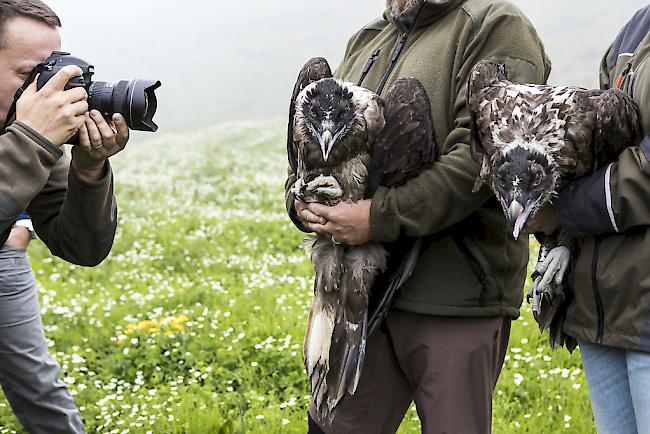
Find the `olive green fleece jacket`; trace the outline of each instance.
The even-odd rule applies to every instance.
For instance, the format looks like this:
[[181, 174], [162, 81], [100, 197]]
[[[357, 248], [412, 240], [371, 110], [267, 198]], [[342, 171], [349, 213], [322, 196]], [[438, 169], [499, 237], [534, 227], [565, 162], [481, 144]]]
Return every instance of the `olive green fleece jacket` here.
[[645, 138], [640, 146], [628, 148], [620, 154], [617, 161], [596, 173], [569, 186], [557, 199], [555, 209], [560, 224], [577, 237], [583, 237], [569, 276], [569, 287], [575, 297], [567, 312], [564, 332], [578, 340], [632, 350], [650, 351], [650, 134], [650, 26], [650, 6], [646, 6], [637, 13], [620, 32], [608, 50], [601, 64], [601, 85], [604, 89], [618, 87], [628, 93], [638, 103]]
[[0, 137], [0, 161], [3, 169], [0, 175], [0, 229], [3, 244], [11, 227], [20, 213], [26, 209], [31, 218], [36, 232], [53, 254], [78, 265], [93, 266], [101, 262], [110, 252], [117, 224], [117, 211], [113, 190], [112, 172], [108, 166], [104, 178], [97, 183], [88, 183], [79, 177], [70, 164], [70, 160], [63, 151], [25, 124], [13, 122]]
[[[528, 252], [528, 240], [514, 241], [500, 207], [487, 187], [474, 195], [472, 189], [480, 167], [469, 154], [470, 122], [466, 101], [466, 89], [470, 70], [480, 60], [489, 59], [505, 63], [511, 80], [519, 82], [544, 83], [550, 71], [550, 65], [535, 29], [520, 11], [509, 2], [498, 0], [450, 0], [446, 2], [427, 2], [414, 29], [402, 29], [386, 15], [370, 23], [351, 37], [342, 63], [334, 74], [338, 78], [357, 84], [373, 53], [379, 53], [361, 85], [375, 91], [389, 68], [394, 49], [405, 31], [409, 36], [385, 89], [401, 77], [414, 77], [421, 81], [430, 98], [436, 139], [442, 150], [441, 158], [429, 169], [403, 186], [395, 188], [380, 188], [371, 200], [370, 237], [374, 242], [391, 242], [403, 235], [423, 238], [423, 250], [413, 274], [400, 291], [394, 305], [397, 309], [443, 316], [518, 316], [522, 301]], [[289, 213], [295, 218], [292, 202], [287, 200]], [[290, 187], [295, 180], [291, 175], [285, 186]]]

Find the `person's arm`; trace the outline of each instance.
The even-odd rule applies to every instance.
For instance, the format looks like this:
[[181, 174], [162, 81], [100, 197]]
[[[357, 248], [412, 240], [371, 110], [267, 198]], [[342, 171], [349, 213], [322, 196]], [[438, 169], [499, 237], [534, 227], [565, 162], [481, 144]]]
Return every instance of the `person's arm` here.
[[53, 254], [75, 264], [86, 266], [98, 265], [110, 252], [117, 225], [117, 208], [113, 190], [113, 175], [107, 162], [103, 178], [96, 182], [89, 182], [81, 179], [68, 157], [64, 157], [57, 164], [43, 188], [26, 209], [32, 218], [35, 231], [48, 247]]
[[486, 187], [473, 195], [472, 189], [479, 171], [479, 164], [472, 158], [469, 147], [470, 131], [470, 118], [466, 103], [467, 82], [470, 70], [479, 60], [488, 59], [505, 63], [511, 81], [529, 83], [542, 83], [547, 79], [550, 67], [545, 60], [543, 48], [533, 27], [518, 11], [511, 9], [505, 11], [498, 9], [486, 17], [465, 49], [465, 60], [457, 76], [456, 98], [453, 105], [454, 115], [454, 127], [446, 139], [441, 157], [433, 166], [403, 186], [392, 188], [380, 187], [373, 197], [370, 212], [370, 239], [379, 242], [391, 242], [403, 235], [418, 237], [429, 235], [441, 231], [466, 218], [481, 206], [493, 193]]
[[650, 136], [646, 136], [640, 147], [629, 148], [622, 152], [616, 162], [602, 168], [593, 175], [581, 179], [567, 186], [557, 198], [554, 208], [558, 223], [562, 227], [572, 236], [579, 237], [609, 234], [626, 231], [635, 227], [650, 225], [650, 161]]

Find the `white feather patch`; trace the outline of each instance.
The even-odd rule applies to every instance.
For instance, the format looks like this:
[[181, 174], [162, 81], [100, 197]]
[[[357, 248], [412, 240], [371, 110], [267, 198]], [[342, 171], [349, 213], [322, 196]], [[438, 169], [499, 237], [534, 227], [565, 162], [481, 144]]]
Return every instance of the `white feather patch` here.
[[309, 332], [307, 355], [307, 368], [309, 375], [313, 372], [314, 368], [319, 361], [326, 366], [330, 365], [328, 361], [334, 325], [334, 318], [333, 313], [322, 309], [316, 308], [312, 321], [312, 325]]

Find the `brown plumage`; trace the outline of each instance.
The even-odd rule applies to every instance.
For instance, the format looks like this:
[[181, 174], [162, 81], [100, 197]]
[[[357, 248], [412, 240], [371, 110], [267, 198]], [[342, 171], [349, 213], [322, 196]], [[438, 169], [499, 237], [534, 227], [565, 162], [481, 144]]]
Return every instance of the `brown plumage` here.
[[[436, 154], [430, 107], [426, 93], [416, 79], [399, 79], [383, 99], [369, 90], [331, 78], [331, 72], [324, 59], [318, 58], [309, 61], [300, 72], [291, 101], [287, 149], [290, 166], [297, 179], [292, 189], [294, 196], [304, 201], [334, 205], [342, 201], [353, 202], [370, 197], [378, 187], [400, 185], [432, 165]], [[315, 272], [314, 294], [304, 346], [305, 366], [311, 382], [312, 398], [322, 420], [333, 420], [336, 407], [345, 394], [355, 394], [364, 360], [367, 336], [384, 318], [395, 292], [412, 271], [419, 253], [419, 241], [409, 240], [400, 245], [400, 255], [388, 260], [387, 246], [372, 242], [357, 246], [338, 245], [331, 237], [317, 235], [309, 241]]]
[[[625, 147], [637, 145], [641, 138], [638, 109], [633, 101], [624, 93], [618, 90], [588, 90], [576, 87], [518, 84], [507, 81], [504, 66], [483, 60], [471, 70], [468, 86], [468, 103], [472, 124], [472, 151], [475, 158], [481, 162], [481, 170], [475, 186], [477, 191], [483, 183], [489, 183], [513, 227], [513, 235], [516, 239], [525, 227], [526, 221], [545, 205], [551, 203], [561, 189], [569, 183], [594, 172], [599, 168], [615, 160]], [[552, 346], [562, 346], [561, 319], [556, 314], [563, 304], [562, 280], [568, 264], [570, 239], [563, 230], [553, 235], [543, 237], [538, 268], [544, 272], [536, 277], [533, 293], [533, 310], [542, 330], [550, 326]], [[544, 292], [550, 308], [540, 313]], [[560, 296], [553, 301], [552, 294]]]

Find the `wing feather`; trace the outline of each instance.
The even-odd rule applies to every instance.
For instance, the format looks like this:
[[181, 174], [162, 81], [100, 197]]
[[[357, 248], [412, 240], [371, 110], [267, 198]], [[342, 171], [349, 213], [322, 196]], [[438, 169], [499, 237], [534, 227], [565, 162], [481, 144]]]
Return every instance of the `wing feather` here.
[[331, 69], [327, 61], [321, 57], [317, 57], [311, 59], [304, 65], [299, 74], [294, 87], [290, 103], [289, 114], [289, 120], [287, 136], [287, 151], [289, 164], [294, 174], [297, 172], [297, 145], [294, 141], [293, 132], [295, 113], [296, 100], [301, 91], [310, 84], [324, 78], [328, 78], [332, 77]]
[[386, 122], [381, 134], [374, 146], [372, 159], [369, 172], [369, 185], [366, 196], [371, 197], [380, 185], [392, 187], [401, 185], [432, 165], [439, 152], [435, 139], [430, 102], [425, 89], [417, 79], [411, 78], [401, 78], [394, 83], [384, 99], [385, 105], [384, 116]]

